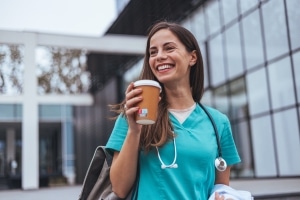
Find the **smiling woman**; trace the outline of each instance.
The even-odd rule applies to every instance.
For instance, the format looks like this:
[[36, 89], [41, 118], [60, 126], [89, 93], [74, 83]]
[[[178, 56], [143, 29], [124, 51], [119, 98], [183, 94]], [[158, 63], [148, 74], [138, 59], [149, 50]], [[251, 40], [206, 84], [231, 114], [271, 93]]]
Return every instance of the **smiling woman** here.
[[[186, 51], [185, 47], [179, 39], [170, 30], [166, 29], [161, 29], [151, 38], [150, 42], [151, 44], [149, 52], [150, 56], [149, 59], [149, 63], [153, 72], [157, 79], [161, 82], [168, 81], [160, 79], [168, 79], [170, 76], [172, 81], [176, 80], [176, 84], [185, 84], [189, 88], [189, 78], [191, 67], [196, 63], [197, 57], [195, 50], [190, 51]], [[174, 77], [174, 73], [178, 75]]]
[[[232, 136], [229, 119], [219, 111], [209, 107], [205, 108], [199, 104], [203, 91], [203, 82], [204, 76], [201, 52], [196, 39], [190, 31], [175, 23], [159, 22], [152, 27], [148, 35], [143, 67], [139, 79], [148, 79], [158, 81], [162, 89], [158, 106], [158, 117], [155, 124], [149, 125], [141, 125], [136, 123], [135, 116], [139, 109], [138, 104], [143, 101], [143, 90], [135, 87], [133, 83], [129, 84], [126, 90], [124, 100], [111, 108], [118, 113], [114, 128], [106, 145], [106, 149], [114, 156], [110, 172], [110, 177], [113, 191], [120, 197], [125, 198], [135, 182], [135, 178], [139, 176], [138, 199], [157, 199], [158, 196], [164, 199], [190, 199], [207, 200], [212, 192], [215, 184], [229, 185], [230, 170], [232, 165], [241, 162]], [[215, 159], [221, 155], [228, 166], [215, 168]], [[222, 155], [218, 149], [217, 129], [220, 134], [220, 142], [222, 150]], [[212, 126], [210, 118], [215, 121], [216, 129]]]
[[1, 1], [1, 5], [0, 10], [1, 14], [0, 23], [0, 30], [12, 30], [29, 31], [62, 34], [88, 36], [101, 36], [116, 18], [117, 13], [115, 1], [84, 0], [71, 1], [67, 0], [50, 0], [46, 1], [32, 0], [25, 1], [17, 0], [11, 1]]

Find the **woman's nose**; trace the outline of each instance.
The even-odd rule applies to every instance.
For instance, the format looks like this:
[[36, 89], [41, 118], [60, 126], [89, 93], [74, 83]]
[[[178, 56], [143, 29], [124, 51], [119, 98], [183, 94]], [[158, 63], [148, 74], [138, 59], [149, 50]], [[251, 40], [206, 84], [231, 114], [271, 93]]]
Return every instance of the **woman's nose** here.
[[163, 60], [167, 58], [167, 56], [165, 52], [161, 51], [160, 50], [157, 54], [157, 60]]

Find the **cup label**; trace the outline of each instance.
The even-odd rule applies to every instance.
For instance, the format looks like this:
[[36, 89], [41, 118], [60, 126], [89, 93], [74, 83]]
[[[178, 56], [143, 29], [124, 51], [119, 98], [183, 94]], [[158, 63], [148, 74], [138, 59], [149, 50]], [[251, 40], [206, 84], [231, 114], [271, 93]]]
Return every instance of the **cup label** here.
[[142, 109], [139, 109], [138, 111], [138, 115], [141, 117], [146, 117], [148, 113], [148, 109], [146, 108]]

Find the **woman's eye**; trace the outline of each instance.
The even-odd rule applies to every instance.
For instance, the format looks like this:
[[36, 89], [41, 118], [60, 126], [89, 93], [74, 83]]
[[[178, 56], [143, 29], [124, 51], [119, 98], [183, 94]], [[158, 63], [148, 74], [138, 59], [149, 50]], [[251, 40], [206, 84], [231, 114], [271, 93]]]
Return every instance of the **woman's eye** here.
[[170, 51], [174, 49], [175, 48], [171, 46], [167, 46], [166, 49], [168, 51]]
[[158, 53], [156, 52], [158, 51], [149, 51], [150, 56], [152, 56]]

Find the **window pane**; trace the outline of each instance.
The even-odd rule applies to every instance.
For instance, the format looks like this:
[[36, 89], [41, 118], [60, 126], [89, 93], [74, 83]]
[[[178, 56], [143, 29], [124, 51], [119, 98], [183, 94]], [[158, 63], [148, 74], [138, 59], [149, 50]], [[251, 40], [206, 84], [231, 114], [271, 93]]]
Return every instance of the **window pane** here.
[[280, 175], [284, 176], [291, 175], [300, 175], [300, 159], [298, 159], [300, 150], [300, 142], [298, 124], [297, 116], [296, 112], [296, 108], [274, 114], [274, 121], [276, 136], [276, 142], [278, 158], [279, 170]]
[[243, 121], [241, 122], [232, 124], [232, 129], [233, 135], [239, 154], [241, 158], [242, 162], [235, 166], [233, 166], [232, 171], [234, 177], [235, 169], [237, 168], [239, 178], [240, 177], [253, 177], [254, 172], [253, 171], [253, 158], [251, 146], [252, 142], [251, 141], [249, 125], [248, 121]]
[[0, 42], [0, 94], [11, 95], [21, 94], [23, 93], [23, 89], [24, 77], [23, 78], [24, 70], [24, 46], [22, 45], [13, 45], [1, 44]]
[[202, 43], [204, 44], [200, 44], [200, 49], [202, 56], [204, 68], [204, 88], [208, 87], [209, 83], [208, 85], [209, 82], [207, 81], [209, 81], [207, 63], [206, 51], [205, 44], [208, 44], [206, 43]]
[[22, 105], [20, 104], [0, 104], [0, 119], [7, 120], [9, 121], [14, 120], [19, 121], [22, 117]]
[[222, 2], [221, 0], [223, 11], [224, 21], [224, 25], [225, 25], [231, 21], [237, 18], [238, 16], [238, 0], [223, 0]]
[[272, 107], [273, 109], [280, 108], [282, 107], [291, 105], [295, 103], [295, 98], [291, 68], [290, 61], [290, 57], [287, 57], [279, 61], [268, 66], [269, 78], [270, 82], [271, 92]]
[[267, 84], [266, 80], [266, 76], [265, 68], [261, 69], [247, 75], [246, 79], [247, 89], [249, 101], [249, 112], [251, 116], [257, 114], [264, 112], [269, 111], [269, 105]]
[[[74, 149], [74, 143], [72, 142], [71, 141], [74, 141], [74, 140], [73, 136], [74, 138], [73, 132], [74, 132], [73, 130], [72, 121], [67, 121], [63, 124], [64, 128], [64, 132], [65, 130], [64, 136], [67, 142], [68, 141], [70, 141], [66, 147], [65, 148], [65, 153], [69, 155], [73, 155]], [[72, 160], [72, 158], [71, 157], [67, 158]]]
[[243, 66], [242, 59], [241, 46], [240, 33], [239, 29], [238, 24], [235, 24], [235, 25], [226, 30], [225, 34], [226, 38], [226, 46], [227, 52], [226, 50], [227, 55], [228, 69], [228, 78], [231, 79], [243, 73]]
[[254, 157], [255, 171], [255, 175], [258, 177], [272, 176], [276, 176], [276, 162], [274, 152], [275, 152], [274, 145], [274, 139], [272, 133], [271, 123], [270, 116], [263, 116], [265, 117], [256, 118], [252, 120], [251, 119], [252, 141], [253, 151]]
[[232, 119], [241, 119], [246, 118], [246, 117], [248, 114], [248, 109], [246, 95], [244, 80], [244, 78], [241, 78], [231, 82], [229, 86], [230, 87], [231, 101], [231, 113], [230, 115]]
[[203, 95], [203, 96], [201, 100], [202, 103], [209, 106], [213, 106], [212, 101], [213, 101], [212, 98], [212, 91], [210, 90], [206, 90]]
[[267, 56], [268, 60], [288, 52], [288, 46], [287, 33], [285, 17], [284, 10], [284, 1], [280, 0], [273, 0], [268, 2], [262, 6], [264, 26], [265, 36], [267, 51]]
[[59, 105], [40, 105], [39, 108], [39, 115], [40, 119], [44, 119], [42, 120], [49, 119], [60, 119], [62, 115], [61, 110], [61, 106]]
[[287, 6], [287, 10], [289, 23], [289, 28], [291, 43], [292, 49], [296, 49], [296, 48], [300, 47], [300, 36], [299, 38], [300, 32], [300, 25], [299, 27], [300, 14], [299, 10], [300, 6], [300, 1], [298, 0], [289, 0], [287, 1], [286, 2]]
[[182, 22], [181, 25], [190, 31], [193, 31], [191, 29], [192, 25], [191, 27], [191, 22], [189, 17], [185, 18]]
[[224, 65], [223, 50], [222, 37], [223, 36], [219, 35], [210, 41], [209, 42], [209, 53], [210, 73], [211, 83], [214, 87], [215, 86], [221, 83], [225, 82], [225, 70]]
[[72, 120], [74, 115], [73, 114], [73, 106], [69, 105], [60, 105], [61, 111], [61, 117], [63, 117], [63, 118]]
[[260, 0], [240, 0], [241, 10], [242, 14], [243, 13], [254, 7], [258, 5], [259, 1]]
[[192, 30], [198, 42], [201, 42], [205, 40], [207, 36], [206, 33], [206, 28], [204, 16], [204, 11], [203, 7], [201, 7], [197, 9], [191, 17], [192, 26]]
[[229, 105], [228, 92], [227, 85], [222, 85], [222, 86], [218, 88], [213, 91], [213, 95], [215, 104], [215, 107], [223, 113], [227, 115], [229, 115]]
[[259, 15], [258, 11], [256, 11], [251, 14], [242, 20], [244, 39], [246, 59], [245, 57], [247, 69], [250, 69], [254, 67], [263, 63], [264, 61], [262, 39], [262, 35], [261, 31]]
[[38, 94], [42, 95], [47, 94], [79, 94], [88, 93], [90, 86], [90, 73], [86, 67], [86, 62], [87, 58], [85, 49], [72, 49], [61, 47], [38, 46], [36, 49], [36, 63], [37, 67], [36, 70], [38, 81]]
[[296, 52], [298, 53], [293, 54], [293, 62], [294, 70], [296, 81], [296, 86], [297, 94], [298, 104], [300, 101], [300, 75], [299, 77], [300, 73], [300, 52]]
[[209, 33], [210, 34], [214, 33], [220, 30], [221, 28], [220, 20], [219, 7], [219, 1], [213, 0], [208, 2], [205, 10], [207, 17]]

